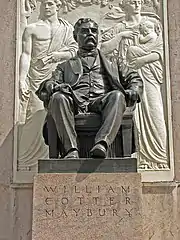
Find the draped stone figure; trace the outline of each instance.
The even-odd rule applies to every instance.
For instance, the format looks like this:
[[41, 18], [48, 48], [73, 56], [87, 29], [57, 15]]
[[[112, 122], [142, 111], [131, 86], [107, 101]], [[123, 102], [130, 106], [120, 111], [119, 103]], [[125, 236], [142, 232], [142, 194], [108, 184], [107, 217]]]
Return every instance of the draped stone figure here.
[[123, 63], [133, 69], [137, 69], [143, 81], [144, 89], [141, 103], [137, 107], [135, 113], [135, 118], [139, 134], [139, 169], [168, 169], [167, 156], [167, 138], [162, 99], [161, 92], [161, 86], [163, 79], [163, 50], [162, 29], [159, 18], [157, 15], [150, 13], [143, 14], [141, 11], [142, 1], [123, 0], [122, 3], [122, 9], [124, 10], [125, 16], [124, 20], [120, 22], [102, 36], [102, 50], [111, 60], [118, 59], [119, 64]]
[[23, 48], [20, 60], [20, 102], [19, 125], [19, 138], [18, 161], [18, 166], [19, 170], [31, 170], [37, 166], [37, 160], [40, 158], [44, 158], [48, 156], [48, 150], [44, 143], [41, 131], [46, 112], [41, 101], [38, 98], [35, 93], [43, 81], [50, 78], [58, 62], [62, 62], [74, 56], [76, 52], [77, 47], [73, 37], [73, 27], [66, 21], [57, 17], [57, 12], [61, 4], [60, 0], [41, 0], [41, 12], [40, 14], [41, 18], [36, 22], [28, 25], [24, 31], [22, 43]]

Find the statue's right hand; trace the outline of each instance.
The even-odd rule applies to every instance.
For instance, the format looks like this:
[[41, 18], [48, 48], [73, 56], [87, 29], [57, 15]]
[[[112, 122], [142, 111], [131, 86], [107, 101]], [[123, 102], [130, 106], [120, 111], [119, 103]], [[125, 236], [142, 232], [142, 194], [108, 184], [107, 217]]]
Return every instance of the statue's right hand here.
[[55, 84], [51, 82], [52, 83], [46, 83], [46, 87], [45, 87], [48, 94], [50, 97], [54, 92], [54, 88]]
[[19, 84], [19, 96], [21, 100], [25, 100], [28, 96], [30, 91], [29, 92], [29, 87], [27, 83], [23, 81], [24, 82], [20, 81]]

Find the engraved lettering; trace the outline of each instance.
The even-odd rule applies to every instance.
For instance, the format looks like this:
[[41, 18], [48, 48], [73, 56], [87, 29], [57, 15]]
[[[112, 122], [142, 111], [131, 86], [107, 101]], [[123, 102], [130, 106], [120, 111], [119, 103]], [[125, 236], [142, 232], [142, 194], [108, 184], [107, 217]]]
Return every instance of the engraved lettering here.
[[114, 194], [114, 190], [110, 185], [110, 187], [108, 191], [109, 194], [111, 190]]
[[97, 206], [98, 204], [99, 197], [93, 197], [94, 202]]
[[75, 216], [77, 217], [80, 210], [81, 209], [73, 209], [74, 213], [75, 211]]
[[85, 189], [86, 189], [86, 193], [93, 193], [89, 190], [88, 192], [88, 186], [86, 186]]
[[131, 217], [132, 217], [131, 211], [134, 209], [131, 209], [130, 211], [127, 209], [125, 209], [125, 210], [130, 218]]
[[46, 205], [52, 205], [53, 203], [53, 198], [46, 198], [45, 201]]
[[64, 197], [61, 199], [61, 203], [64, 205], [67, 205], [69, 201], [68, 198]]
[[77, 186], [75, 186], [75, 193], [81, 193], [77, 190]]
[[[60, 189], [58, 185], [57, 186], [51, 185], [53, 186], [44, 186], [42, 189], [53, 196], [47, 196], [44, 199], [44, 206], [46, 206], [44, 212], [46, 217], [50, 219], [57, 215], [53, 206], [57, 207], [59, 213], [58, 216], [65, 219], [70, 217], [69, 212], [76, 218], [81, 217], [84, 212], [87, 218], [95, 215], [101, 217], [109, 216], [110, 215], [121, 220], [118, 221], [122, 221], [125, 216], [132, 219], [133, 213], [133, 207], [130, 208], [133, 204], [130, 194], [130, 187], [125, 185], [119, 188], [120, 192], [117, 192], [117, 189], [113, 185], [101, 186], [95, 186], [94, 188], [86, 184], [82, 190], [80, 185], [73, 186], [73, 192], [77, 194], [75, 197], [74, 195], [72, 199], [66, 194], [70, 193], [67, 186], [65, 185], [60, 186]], [[95, 209], [90, 207], [90, 205], [86, 208], [83, 204], [87, 203], [86, 202], [94, 205]], [[119, 211], [116, 207], [117, 204], [120, 204], [120, 210], [124, 212], [124, 217]], [[52, 194], [56, 192], [61, 189], [57, 197]], [[72, 202], [72, 208], [68, 209], [64, 208], [69, 206]], [[102, 196], [96, 192], [105, 192]], [[115, 194], [124, 194], [117, 199], [118, 195]], [[95, 196], [92, 196], [92, 192], [96, 193]]]
[[87, 214], [88, 218], [90, 216], [92, 216], [92, 210], [91, 209], [87, 209]]
[[115, 204], [114, 201], [114, 197], [110, 197], [109, 199], [110, 201], [110, 205], [114, 205]]
[[67, 215], [65, 211], [66, 210], [63, 210], [61, 216], [67, 217]]
[[117, 210], [115, 209], [113, 209], [113, 216], [116, 216], [114, 215], [119, 216], [117, 214]]
[[128, 197], [126, 197], [126, 204], [127, 204], [131, 205], [130, 200], [130, 198]]
[[83, 202], [83, 200], [81, 200], [85, 197], [76, 197], [80, 200], [79, 201], [80, 206]]
[[46, 214], [46, 217], [51, 216], [53, 217], [54, 215], [54, 210], [45, 210]]
[[122, 193], [128, 194], [129, 192], [130, 194], [130, 189], [129, 185], [126, 189], [124, 186], [121, 186]]
[[65, 185], [63, 188], [63, 193], [64, 193], [68, 192], [66, 191], [67, 189]]
[[104, 208], [102, 212], [102, 209], [99, 209], [99, 216], [105, 216], [106, 212], [106, 210]]
[[49, 187], [45, 186], [44, 189], [44, 191], [51, 192], [57, 192], [57, 186], [51, 187]]

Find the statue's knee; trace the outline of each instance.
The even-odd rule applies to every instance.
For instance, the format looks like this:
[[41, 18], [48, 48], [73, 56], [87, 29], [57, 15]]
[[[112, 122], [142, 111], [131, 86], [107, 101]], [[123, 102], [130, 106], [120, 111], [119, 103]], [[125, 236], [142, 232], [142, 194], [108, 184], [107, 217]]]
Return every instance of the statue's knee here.
[[66, 100], [66, 96], [63, 94], [59, 92], [57, 92], [53, 94], [51, 100], [52, 98], [52, 102], [55, 102], [62, 103]]
[[124, 95], [121, 91], [117, 90], [115, 90], [111, 92], [110, 97], [112, 100], [125, 100], [125, 96]]

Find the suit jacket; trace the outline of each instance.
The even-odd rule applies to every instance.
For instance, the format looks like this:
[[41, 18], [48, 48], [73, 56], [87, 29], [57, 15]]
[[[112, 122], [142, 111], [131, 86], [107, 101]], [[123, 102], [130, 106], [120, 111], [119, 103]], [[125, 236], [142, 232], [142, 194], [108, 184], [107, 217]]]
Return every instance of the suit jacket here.
[[[114, 90], [119, 90], [126, 95], [125, 90], [130, 89], [134, 90], [138, 95], [138, 102], [140, 101], [142, 93], [143, 88], [143, 84], [141, 79], [137, 72], [138, 71], [131, 70], [127, 67], [123, 66], [119, 66], [108, 61], [100, 50], [98, 50], [101, 62], [103, 65], [108, 77], [109, 83]], [[58, 65], [56, 69], [53, 73], [51, 79], [45, 81], [41, 83], [39, 88], [36, 93], [41, 100], [44, 101], [45, 106], [47, 106], [49, 101], [50, 95], [49, 97], [46, 88], [47, 84], [55, 83], [58, 84], [66, 83], [73, 89], [78, 84], [79, 80], [83, 73], [83, 69], [81, 61], [81, 59], [77, 56], [63, 63]]]

